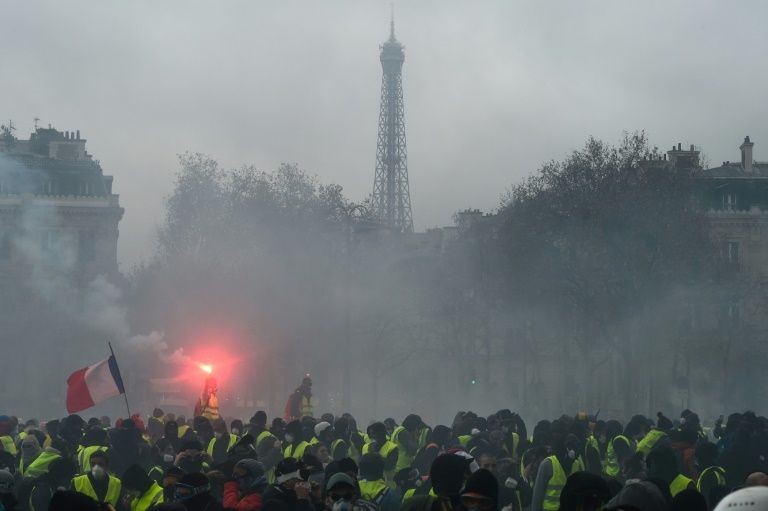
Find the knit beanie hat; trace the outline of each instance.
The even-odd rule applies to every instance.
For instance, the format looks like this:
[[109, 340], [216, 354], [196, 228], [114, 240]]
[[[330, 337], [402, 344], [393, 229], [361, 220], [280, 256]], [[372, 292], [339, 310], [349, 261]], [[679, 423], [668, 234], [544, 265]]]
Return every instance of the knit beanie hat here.
[[487, 499], [495, 503], [497, 502], [498, 488], [498, 483], [494, 475], [489, 471], [485, 469], [479, 469], [472, 474], [467, 481], [464, 489], [461, 494], [462, 497], [470, 497]]
[[241, 467], [246, 470], [247, 470], [249, 474], [255, 478], [258, 478], [264, 475], [265, 473], [264, 467], [261, 462], [250, 458], [239, 460], [235, 465], [235, 467]]

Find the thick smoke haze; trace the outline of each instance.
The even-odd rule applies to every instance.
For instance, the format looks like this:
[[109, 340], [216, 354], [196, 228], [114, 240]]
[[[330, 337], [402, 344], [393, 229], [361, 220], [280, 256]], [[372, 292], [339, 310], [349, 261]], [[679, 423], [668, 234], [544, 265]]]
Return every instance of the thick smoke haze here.
[[[738, 9], [720, 2], [518, 2], [400, 1], [395, 6], [396, 37], [405, 45], [403, 84], [413, 220], [420, 236], [396, 238], [364, 215], [351, 221], [338, 210], [368, 199], [373, 183], [381, 75], [379, 46], [389, 35], [389, 1], [137, 2], [119, 6], [75, 0], [65, 3], [27, 2], [3, 5], [0, 25], [4, 76], [0, 109], [23, 139], [38, 125], [82, 132], [125, 208], [118, 245], [121, 275], [77, 281], [75, 247], [56, 246], [53, 260], [39, 234], [60, 222], [51, 209], [23, 208], [14, 246], [24, 261], [24, 282], [16, 288], [31, 305], [20, 306], [9, 294], [3, 343], [21, 343], [20, 364], [0, 364], [14, 378], [4, 395], [29, 394], [18, 414], [63, 414], [60, 390], [69, 372], [106, 356], [106, 341], [115, 344], [136, 409], [148, 411], [161, 395], [167, 409], [188, 410], [204, 379], [198, 365], [214, 363], [222, 388], [223, 408], [246, 414], [259, 407], [276, 416], [304, 373], [312, 372], [319, 411], [343, 412], [344, 364], [352, 368], [352, 411], [362, 420], [417, 411], [430, 421], [447, 421], [456, 409], [492, 410], [508, 406], [538, 419], [578, 409], [626, 415], [694, 404], [711, 416], [727, 407], [760, 404], [752, 385], [763, 359], [750, 355], [762, 338], [717, 325], [715, 310], [734, 310], [734, 295], [699, 255], [718, 252], [703, 230], [704, 212], [678, 199], [699, 193], [689, 176], [649, 171], [671, 143], [696, 144], [709, 164], [738, 159], [738, 144], [748, 133], [756, 143], [757, 160], [768, 145], [764, 92], [768, 71], [760, 64], [768, 39], [762, 24], [768, 5], [740, 2]], [[13, 161], [0, 158], [0, 174], [24, 172]], [[121, 404], [109, 402], [93, 412], [121, 413]], [[43, 376], [32, 385], [23, 376], [34, 368]], [[601, 203], [605, 189], [620, 193]]]
[[[32, 129], [34, 116], [61, 129], [82, 129], [90, 150], [115, 177], [115, 189], [127, 211], [121, 226], [120, 259], [124, 271], [149, 255], [162, 214], [162, 199], [171, 192], [176, 155], [190, 149], [214, 155], [229, 167], [251, 162], [261, 168], [276, 168], [281, 161], [294, 161], [330, 182], [342, 183], [348, 196], [362, 200], [372, 187], [380, 72], [378, 45], [387, 37], [390, 2], [378, 1], [208, 2], [132, 2], [123, 6], [75, 0], [66, 2], [4, 2], [0, 24], [5, 40], [0, 52], [3, 63], [2, 109], [24, 136]], [[397, 36], [405, 45], [404, 87], [414, 218], [417, 229], [448, 224], [454, 211], [468, 207], [494, 209], [502, 191], [548, 159], [561, 158], [590, 135], [613, 141], [622, 130], [646, 129], [661, 148], [677, 141], [701, 145], [713, 163], [736, 159], [739, 139], [749, 133], [757, 141], [767, 140], [763, 94], [768, 72], [761, 63], [768, 36], [762, 23], [768, 13], [766, 3], [748, 0], [735, 6], [719, 1], [644, 2], [486, 2], [438, 1], [396, 2]]]

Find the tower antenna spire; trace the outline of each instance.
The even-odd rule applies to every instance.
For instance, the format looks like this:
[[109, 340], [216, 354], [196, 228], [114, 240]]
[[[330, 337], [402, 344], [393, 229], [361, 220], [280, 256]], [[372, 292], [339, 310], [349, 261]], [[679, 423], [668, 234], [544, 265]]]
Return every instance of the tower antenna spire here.
[[394, 2], [392, 2], [391, 5], [391, 11], [390, 32], [390, 40], [394, 41], [395, 39], [394, 17]]

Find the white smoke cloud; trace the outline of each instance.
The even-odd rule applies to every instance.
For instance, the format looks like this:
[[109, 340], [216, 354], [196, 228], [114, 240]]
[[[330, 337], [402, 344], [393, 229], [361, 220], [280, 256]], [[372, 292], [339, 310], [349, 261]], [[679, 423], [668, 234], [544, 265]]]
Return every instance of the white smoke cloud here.
[[141, 352], [151, 352], [160, 360], [164, 363], [177, 365], [188, 364], [194, 362], [189, 356], [185, 354], [183, 348], [179, 348], [169, 353], [170, 349], [169, 345], [164, 339], [164, 334], [161, 332], [154, 331], [147, 335], [136, 335], [126, 340], [124, 346], [129, 349]]

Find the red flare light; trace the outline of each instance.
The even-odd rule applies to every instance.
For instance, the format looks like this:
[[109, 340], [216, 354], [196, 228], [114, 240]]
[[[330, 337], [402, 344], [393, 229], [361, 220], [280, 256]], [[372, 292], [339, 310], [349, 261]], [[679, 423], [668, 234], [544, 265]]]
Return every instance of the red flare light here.
[[211, 373], [212, 375], [213, 368], [211, 365], [207, 364], [199, 364], [198, 367], [204, 372], [210, 375]]

